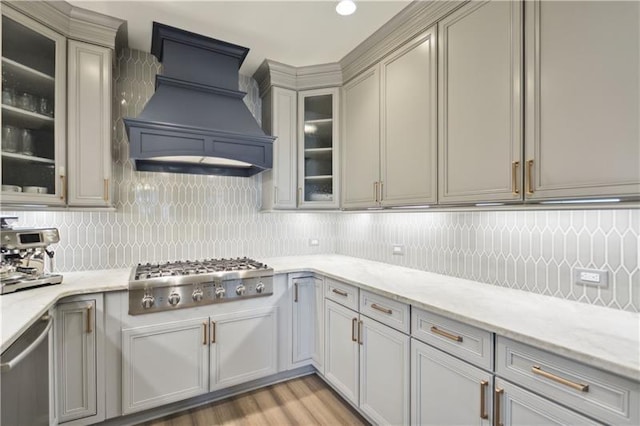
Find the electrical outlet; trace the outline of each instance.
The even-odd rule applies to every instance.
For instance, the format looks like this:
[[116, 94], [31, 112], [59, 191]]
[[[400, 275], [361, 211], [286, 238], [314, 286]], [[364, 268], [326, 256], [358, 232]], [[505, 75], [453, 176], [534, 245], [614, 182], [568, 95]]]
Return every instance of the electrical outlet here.
[[309, 246], [319, 246], [319, 240], [317, 239], [309, 239]]
[[402, 245], [396, 244], [392, 246], [392, 254], [395, 255], [404, 255], [405, 251], [405, 249], [404, 245]]
[[608, 288], [608, 271], [603, 270], [584, 269], [578, 268], [574, 270], [574, 283], [578, 285], [597, 286], [595, 287]]

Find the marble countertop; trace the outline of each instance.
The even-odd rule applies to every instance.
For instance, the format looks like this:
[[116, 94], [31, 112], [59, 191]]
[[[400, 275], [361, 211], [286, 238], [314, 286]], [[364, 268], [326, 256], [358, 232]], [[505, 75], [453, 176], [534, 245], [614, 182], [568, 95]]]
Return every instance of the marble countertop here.
[[[353, 284], [362, 288], [496, 333], [582, 362], [620, 375], [640, 381], [640, 314], [596, 306], [407, 268], [340, 255], [314, 255], [259, 259], [273, 267], [276, 273], [284, 273], [308, 271]], [[77, 294], [123, 290], [127, 290], [130, 268], [124, 269], [65, 273], [63, 284], [0, 296], [0, 351], [4, 351], [26, 329], [61, 298]]]

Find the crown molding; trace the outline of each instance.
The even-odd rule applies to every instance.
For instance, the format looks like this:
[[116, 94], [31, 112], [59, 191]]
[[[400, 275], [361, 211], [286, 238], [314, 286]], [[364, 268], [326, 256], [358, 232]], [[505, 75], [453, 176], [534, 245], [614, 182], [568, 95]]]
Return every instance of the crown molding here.
[[63, 1], [3, 1], [3, 5], [6, 5], [24, 14], [68, 38], [114, 49], [126, 45], [126, 21], [77, 7]]
[[301, 90], [340, 86], [342, 83], [342, 71], [339, 63], [333, 63], [299, 67], [295, 67], [268, 59], [266, 59], [259, 67], [253, 75], [258, 84], [261, 98], [268, 91], [270, 87], [275, 86], [292, 90]]

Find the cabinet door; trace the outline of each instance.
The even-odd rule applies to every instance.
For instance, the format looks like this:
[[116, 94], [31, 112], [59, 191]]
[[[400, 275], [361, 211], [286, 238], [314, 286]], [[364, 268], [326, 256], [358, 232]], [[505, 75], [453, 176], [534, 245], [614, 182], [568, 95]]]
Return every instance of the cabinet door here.
[[495, 407], [496, 424], [508, 426], [570, 425], [597, 425], [600, 424], [551, 401], [538, 396], [506, 381], [496, 379], [495, 396], [496, 400]]
[[526, 8], [526, 106], [526, 155], [527, 199], [576, 198], [622, 196], [637, 196], [640, 192], [640, 31], [640, 3], [635, 1], [557, 1], [526, 1]]
[[71, 40], [68, 43], [68, 167], [68, 204], [82, 206], [107, 206], [111, 204], [111, 106], [112, 54], [111, 49]]
[[2, 14], [2, 72], [3, 76], [2, 121], [2, 147], [1, 182], [3, 186], [1, 199], [3, 203], [62, 205], [66, 199], [66, 101], [67, 97], [66, 82], [66, 40], [64, 36], [14, 10], [3, 1]]
[[210, 379], [210, 391], [227, 387], [277, 373], [277, 351], [278, 343], [277, 320], [277, 308], [266, 308], [215, 316], [211, 316], [210, 335], [211, 342]]
[[292, 365], [304, 365], [312, 362], [320, 371], [323, 363], [323, 313], [323, 283], [321, 279], [310, 277], [293, 279], [293, 342]]
[[437, 349], [416, 340], [411, 339], [411, 399], [412, 425], [483, 425], [488, 426], [492, 424], [492, 375]]
[[306, 91], [300, 92], [298, 100], [299, 117], [298, 184], [298, 208], [337, 208], [339, 204], [339, 131], [339, 90], [331, 88]]
[[345, 398], [357, 405], [359, 401], [358, 387], [359, 383], [359, 346], [357, 338], [357, 324], [359, 317], [357, 313], [330, 300], [325, 300], [325, 378], [339, 390]]
[[126, 329], [122, 329], [122, 352], [123, 356], [122, 369], [122, 405], [123, 415], [200, 395], [208, 392], [209, 352], [209, 342], [207, 329], [208, 318], [202, 318]]
[[353, 80], [344, 85], [342, 92], [343, 104], [343, 161], [342, 165], [343, 197], [343, 208], [355, 208], [376, 206], [378, 202], [378, 188], [380, 161], [380, 135], [379, 120], [380, 112], [379, 75], [378, 66], [374, 66]]
[[263, 128], [267, 134], [277, 137], [273, 146], [273, 168], [262, 173], [263, 187], [263, 209], [296, 209], [297, 167], [296, 146], [297, 136], [297, 93], [292, 90], [276, 87], [272, 87], [263, 99], [262, 118]]
[[87, 300], [74, 302], [60, 303], [57, 307], [56, 339], [57, 355], [57, 394], [59, 423], [63, 423], [68, 421], [96, 415], [97, 411], [97, 356], [96, 347], [97, 341], [96, 334], [96, 300]]
[[360, 398], [359, 403], [360, 409], [378, 424], [409, 424], [410, 398], [409, 394], [410, 368], [410, 340], [409, 336], [362, 315], [359, 323], [360, 357]]
[[522, 137], [522, 1], [485, 1], [481, 2], [470, 2], [438, 23], [439, 46], [439, 203], [498, 201], [522, 201], [521, 175]]
[[405, 47], [382, 62], [381, 71], [381, 164], [380, 201], [384, 206], [416, 205], [435, 203], [437, 188], [437, 80], [436, 27], [435, 26], [411, 42]]

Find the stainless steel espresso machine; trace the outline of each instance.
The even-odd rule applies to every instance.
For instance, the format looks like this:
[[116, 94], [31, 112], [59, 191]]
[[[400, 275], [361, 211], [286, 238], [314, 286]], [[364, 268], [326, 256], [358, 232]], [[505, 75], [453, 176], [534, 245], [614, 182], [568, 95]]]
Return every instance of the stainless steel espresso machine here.
[[53, 273], [54, 266], [53, 261], [54, 253], [48, 246], [59, 242], [59, 234], [57, 228], [27, 229], [12, 228], [9, 223], [11, 218], [2, 218], [0, 233], [0, 294], [10, 293], [15, 291], [43, 285], [59, 284], [63, 279], [62, 275]]

